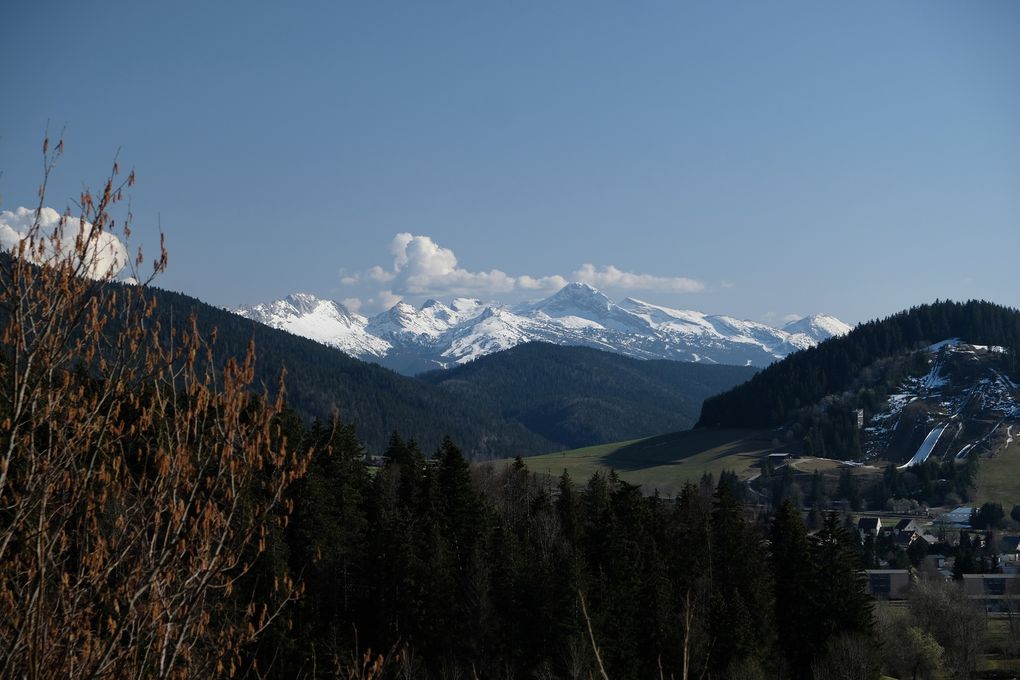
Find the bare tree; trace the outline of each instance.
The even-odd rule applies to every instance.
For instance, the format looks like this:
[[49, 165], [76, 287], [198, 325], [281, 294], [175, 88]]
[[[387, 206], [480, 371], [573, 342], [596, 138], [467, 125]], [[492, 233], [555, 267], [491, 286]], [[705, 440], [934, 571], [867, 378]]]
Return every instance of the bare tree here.
[[870, 637], [858, 634], [843, 634], [833, 638], [828, 642], [825, 652], [812, 663], [812, 672], [815, 680], [878, 680], [880, 668], [874, 641]]
[[913, 679], [939, 677], [943, 667], [944, 650], [935, 638], [928, 632], [917, 626], [911, 612], [905, 608], [882, 606], [875, 609], [875, 624], [873, 632], [880, 645], [883, 666], [887, 673], [903, 677], [911, 676]]
[[947, 674], [955, 678], [971, 678], [977, 669], [985, 625], [982, 615], [957, 585], [944, 582], [922, 581], [912, 588], [909, 605], [917, 627], [931, 636], [944, 650], [943, 662]]
[[[294, 453], [279, 434], [275, 418], [282, 407], [282, 384], [276, 401], [252, 393], [255, 351], [217, 371], [211, 355], [216, 331], [204, 336], [193, 319], [181, 329], [162, 329], [146, 285], [168, 265], [164, 247], [147, 277], [138, 275], [144, 259], [140, 250], [129, 267], [135, 278], [125, 285], [114, 281], [124, 263], [110, 258], [110, 249], [130, 237], [130, 214], [117, 219], [113, 213], [135, 173], [122, 180], [116, 161], [98, 196], [83, 191], [75, 217], [67, 211], [55, 229], [44, 227], [46, 184], [64, 145], [43, 145], [45, 171], [33, 224], [14, 249], [0, 258], [0, 565], [0, 678], [178, 678], [231, 676], [240, 671], [242, 646], [268, 627], [278, 612], [242, 591], [242, 583], [265, 546], [268, 530], [288, 514], [282, 491], [305, 470], [307, 455]], [[269, 586], [281, 601], [296, 595], [298, 589], [284, 576]]]

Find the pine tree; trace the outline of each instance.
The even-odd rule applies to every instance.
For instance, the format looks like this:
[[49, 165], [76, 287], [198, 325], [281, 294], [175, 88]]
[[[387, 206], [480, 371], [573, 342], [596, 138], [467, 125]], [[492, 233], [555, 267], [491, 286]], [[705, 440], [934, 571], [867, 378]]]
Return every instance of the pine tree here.
[[711, 572], [713, 599], [711, 622], [713, 643], [712, 666], [719, 671], [725, 671], [733, 661], [756, 664], [764, 660], [773, 643], [772, 592], [767, 559], [760, 538], [749, 528], [742, 515], [742, 510], [733, 494], [733, 484], [728, 478], [721, 476], [717, 491], [711, 523]]
[[307, 474], [293, 494], [294, 518], [288, 528], [293, 572], [301, 574], [306, 588], [315, 593], [315, 597], [303, 598], [296, 614], [297, 639], [310, 668], [312, 655], [335, 662], [344, 656], [353, 643], [351, 623], [361, 618], [367, 604], [367, 567], [363, 548], [367, 539], [368, 524], [366, 507], [369, 481], [364, 463], [364, 453], [351, 427], [334, 422], [328, 427], [315, 422], [306, 437], [305, 448], [315, 451]]
[[437, 605], [443, 610], [438, 618], [445, 626], [442, 647], [451, 653], [456, 649], [458, 654], [469, 660], [479, 658], [478, 633], [482, 628], [482, 587], [486, 580], [482, 555], [482, 538], [487, 527], [487, 519], [482, 501], [472, 483], [469, 464], [458, 447], [447, 437], [437, 453], [436, 484], [436, 498], [439, 509], [438, 539], [447, 551], [445, 567], [449, 570], [451, 600]]
[[815, 617], [810, 629], [817, 634], [814, 649], [823, 649], [829, 638], [841, 633], [856, 633], [869, 634], [872, 626], [872, 602], [866, 591], [864, 578], [854, 537], [841, 523], [837, 514], [833, 511], [827, 515], [822, 530], [816, 535], [812, 551], [816, 568], [816, 578], [808, 595], [817, 605]]
[[808, 590], [817, 580], [817, 572], [805, 524], [798, 509], [787, 501], [782, 504], [772, 524], [770, 535], [770, 561], [775, 591], [775, 617], [777, 633], [777, 646], [780, 654], [785, 660], [790, 677], [794, 680], [811, 680], [811, 662], [815, 653], [813, 623], [815, 615], [813, 600], [808, 596]]

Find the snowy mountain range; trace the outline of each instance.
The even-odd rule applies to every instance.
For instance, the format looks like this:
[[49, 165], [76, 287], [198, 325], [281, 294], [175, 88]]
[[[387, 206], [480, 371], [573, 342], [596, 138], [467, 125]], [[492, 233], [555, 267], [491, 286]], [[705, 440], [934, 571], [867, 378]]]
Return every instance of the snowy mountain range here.
[[849, 332], [851, 326], [826, 314], [809, 316], [779, 328], [726, 316], [674, 309], [630, 298], [617, 302], [585, 283], [571, 283], [544, 300], [513, 306], [462, 298], [447, 303], [430, 299], [419, 308], [404, 302], [370, 318], [352, 312], [339, 303], [299, 292], [274, 302], [241, 307], [232, 311], [252, 320], [333, 346], [357, 358], [376, 362], [407, 374], [458, 364], [532, 340], [564, 345], [583, 345], [642, 359], [658, 359], [763, 366], [833, 336]]

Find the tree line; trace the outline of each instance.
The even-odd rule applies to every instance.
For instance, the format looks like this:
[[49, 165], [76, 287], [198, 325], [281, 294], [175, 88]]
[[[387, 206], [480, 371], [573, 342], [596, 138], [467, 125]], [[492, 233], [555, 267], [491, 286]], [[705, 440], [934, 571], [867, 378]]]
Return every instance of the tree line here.
[[772, 522], [749, 516], [737, 498], [743, 491], [733, 475], [686, 486], [676, 498], [648, 497], [613, 474], [596, 473], [580, 488], [565, 473], [556, 484], [529, 471], [521, 459], [503, 469], [470, 465], [450, 439], [429, 458], [412, 442], [393, 434], [383, 467], [371, 475], [363, 463], [364, 452], [350, 426], [316, 424], [303, 433], [296, 418], [288, 426], [288, 436], [314, 451], [306, 476], [292, 488], [293, 515], [285, 531], [273, 537], [260, 565], [266, 580], [300, 576], [305, 592], [280, 626], [250, 651], [262, 677], [329, 677], [366, 647], [384, 654], [393, 677], [586, 677], [602, 666], [611, 678], [698, 677], [811, 677], [811, 666], [824, 660], [831, 643], [842, 636], [869, 636], [872, 610], [861, 579], [856, 535], [834, 515], [826, 517], [821, 531], [810, 537], [799, 511], [787, 502]]
[[[1002, 359], [1004, 369], [1014, 376], [1020, 368], [1020, 311], [985, 301], [972, 300], [967, 302], [939, 301], [914, 307], [886, 318], [861, 324], [845, 336], [829, 339], [812, 348], [797, 352], [757, 373], [750, 381], [718, 396], [705, 400], [697, 427], [774, 427], [788, 424], [800, 415], [803, 409], [812, 409], [826, 397], [871, 386], [864, 383], [882, 378], [886, 384], [896, 384], [897, 373], [889, 374], [881, 360], [912, 353], [935, 342], [955, 337], [974, 344], [1004, 346], [1007, 350]], [[826, 450], [823, 436], [810, 441], [815, 449]], [[850, 417], [843, 413], [829, 416], [836, 420]], [[872, 401], [885, 395], [870, 394]], [[845, 404], [857, 408], [867, 404]]]
[[541, 342], [530, 342], [474, 360], [464, 365], [420, 375], [419, 379], [442, 387], [466, 402], [486, 404], [489, 408], [566, 448], [573, 448], [634, 439], [665, 432], [673, 432], [690, 428], [696, 422], [703, 399], [748, 380], [757, 370], [751, 367], [704, 364], [666, 360], [641, 360], [587, 347], [562, 346]]

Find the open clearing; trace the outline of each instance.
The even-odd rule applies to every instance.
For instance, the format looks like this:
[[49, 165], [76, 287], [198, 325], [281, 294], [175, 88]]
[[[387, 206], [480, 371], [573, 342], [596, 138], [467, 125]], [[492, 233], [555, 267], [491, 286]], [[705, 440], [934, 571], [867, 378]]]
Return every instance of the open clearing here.
[[829, 473], [836, 471], [843, 467], [843, 463], [837, 460], [826, 458], [815, 458], [810, 458], [796, 459], [790, 462], [793, 469], [800, 472], [812, 473], [816, 472]]
[[[525, 463], [532, 472], [558, 477], [566, 470], [576, 483], [582, 484], [596, 472], [615, 469], [624, 481], [643, 486], [648, 493], [656, 489], [665, 494], [676, 494], [686, 482], [699, 480], [706, 471], [716, 477], [724, 470], [734, 471], [742, 478], [749, 478], [757, 472], [754, 467], [762, 455], [778, 448], [769, 430], [705, 430], [685, 431], [636, 440], [602, 445], [526, 458]], [[510, 461], [494, 461], [497, 466]]]
[[1012, 506], [1020, 503], [1020, 446], [1013, 438], [1003, 435], [1001, 439], [993, 444], [994, 454], [990, 457], [981, 456], [976, 493], [977, 503], [992, 502], [1001, 503], [1008, 513]]

